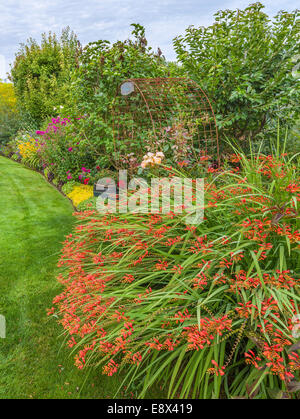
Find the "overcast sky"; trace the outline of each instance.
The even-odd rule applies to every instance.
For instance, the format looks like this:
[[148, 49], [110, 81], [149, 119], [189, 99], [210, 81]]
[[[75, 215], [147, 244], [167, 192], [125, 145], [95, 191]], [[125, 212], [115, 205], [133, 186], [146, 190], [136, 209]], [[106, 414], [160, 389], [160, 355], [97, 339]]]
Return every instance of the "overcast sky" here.
[[[176, 35], [183, 34], [186, 28], [190, 25], [198, 26], [212, 24], [214, 13], [221, 9], [230, 9], [243, 8], [254, 1], [222, 0], [38, 0], [0, 0], [0, 78], [4, 78], [14, 57], [20, 43], [26, 41], [30, 36], [38, 40], [42, 32], [52, 31], [58, 33], [67, 26], [74, 30], [82, 44], [101, 39], [106, 39], [110, 41], [127, 38], [131, 32], [130, 23], [140, 23], [146, 27], [146, 35], [150, 45], [155, 48], [160, 47], [167, 59], [171, 60], [175, 58], [172, 46], [172, 40]], [[296, 9], [299, 4], [299, 0], [261, 0], [266, 7], [265, 11], [272, 17], [281, 9], [290, 11]]]

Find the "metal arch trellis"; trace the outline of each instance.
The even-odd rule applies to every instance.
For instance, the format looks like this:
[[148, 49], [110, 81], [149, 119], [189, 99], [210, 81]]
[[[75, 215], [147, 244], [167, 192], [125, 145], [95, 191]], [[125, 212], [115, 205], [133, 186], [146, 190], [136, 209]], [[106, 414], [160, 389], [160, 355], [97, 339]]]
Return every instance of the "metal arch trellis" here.
[[[147, 151], [144, 143], [148, 143], [148, 151], [163, 151], [154, 149], [160, 146], [160, 138], [176, 124], [181, 126], [188, 138], [190, 148], [196, 161], [205, 156], [219, 162], [219, 150], [218, 133], [215, 116], [209, 99], [202, 89], [192, 80], [185, 78], [136, 78], [126, 80], [121, 84], [116, 95], [112, 112], [115, 153], [118, 154], [118, 145], [122, 144], [128, 152], [133, 151], [138, 155]], [[150, 136], [153, 140], [151, 150], [149, 144], [151, 143]]]

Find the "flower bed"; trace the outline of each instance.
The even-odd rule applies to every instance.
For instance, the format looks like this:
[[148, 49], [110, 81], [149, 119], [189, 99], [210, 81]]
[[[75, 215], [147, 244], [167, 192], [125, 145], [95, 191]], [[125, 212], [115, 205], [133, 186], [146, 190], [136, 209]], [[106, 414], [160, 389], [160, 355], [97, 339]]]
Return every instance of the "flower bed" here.
[[59, 264], [61, 272], [58, 278], [65, 290], [54, 299], [54, 306], [48, 313], [58, 316], [68, 338], [68, 345], [76, 352], [75, 363], [78, 368], [102, 365], [104, 374], [111, 375], [121, 370], [126, 372], [125, 383], [139, 386], [139, 394], [142, 398], [149, 387], [158, 381], [167, 388], [169, 397], [249, 397], [268, 398], [271, 392], [291, 396], [292, 391], [299, 388], [299, 372], [300, 364], [295, 335], [299, 313], [300, 243], [298, 208], [300, 198], [299, 163], [284, 156], [257, 156], [249, 160], [242, 155], [234, 155], [227, 169], [210, 169], [206, 177], [205, 214], [204, 222], [196, 226], [186, 225], [183, 214], [124, 214], [101, 216], [93, 210], [76, 213], [78, 224], [66, 240]]

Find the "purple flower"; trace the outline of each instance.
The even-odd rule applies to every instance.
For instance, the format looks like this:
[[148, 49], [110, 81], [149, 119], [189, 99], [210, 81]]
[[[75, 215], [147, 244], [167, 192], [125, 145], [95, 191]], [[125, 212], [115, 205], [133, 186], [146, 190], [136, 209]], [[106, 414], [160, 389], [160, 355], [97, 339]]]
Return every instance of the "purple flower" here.
[[72, 152], [73, 148], [71, 147], [69, 147], [68, 150], [70, 152]]

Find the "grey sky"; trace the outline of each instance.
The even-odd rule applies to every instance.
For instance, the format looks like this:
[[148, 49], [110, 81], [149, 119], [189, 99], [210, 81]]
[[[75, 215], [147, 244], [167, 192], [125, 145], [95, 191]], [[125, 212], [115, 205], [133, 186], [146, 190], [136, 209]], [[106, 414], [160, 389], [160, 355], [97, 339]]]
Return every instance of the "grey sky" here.
[[[177, 35], [182, 34], [189, 25], [201, 26], [213, 23], [213, 14], [222, 9], [230, 9], [243, 8], [255, 1], [247, 0], [152, 0], [24, 0], [0, 0], [0, 77], [4, 78], [8, 65], [12, 61], [20, 43], [25, 41], [31, 36], [39, 41], [41, 33], [51, 31], [59, 33], [63, 27], [70, 26], [76, 33], [83, 44], [100, 39], [107, 39], [111, 41], [128, 38], [131, 30], [130, 23], [140, 23], [146, 27], [146, 33], [149, 44], [155, 48], [160, 47], [167, 59], [175, 59], [171, 40]], [[298, 0], [261, 0], [266, 7], [265, 11], [272, 16], [282, 9], [290, 11], [296, 9], [299, 4]]]

